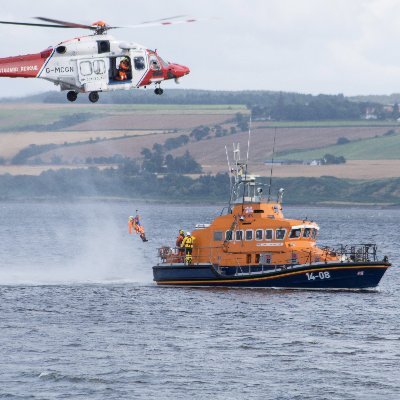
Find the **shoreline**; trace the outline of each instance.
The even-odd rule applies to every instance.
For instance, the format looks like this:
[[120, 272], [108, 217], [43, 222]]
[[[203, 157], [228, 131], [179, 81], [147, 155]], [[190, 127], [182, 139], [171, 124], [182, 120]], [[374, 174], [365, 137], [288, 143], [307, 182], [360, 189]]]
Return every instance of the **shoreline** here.
[[[60, 198], [52, 197], [36, 197], [4, 198], [0, 198], [0, 204], [15, 203], [25, 204], [28, 203], [52, 203], [69, 204], [80, 203], [84, 204], [101, 202], [106, 203], [125, 203], [132, 202], [140, 204], [168, 205], [185, 206], [217, 206], [226, 207], [228, 201], [199, 199], [195, 200], [189, 198], [185, 199], [180, 198], [163, 200], [155, 198], [141, 198], [119, 197], [101, 197], [103, 196], [91, 197], [81, 197]], [[347, 207], [356, 208], [363, 208], [396, 209], [400, 209], [400, 203], [369, 203], [342, 201], [320, 201], [322, 202], [308, 203], [283, 202], [283, 207], [290, 207], [339, 208]]]

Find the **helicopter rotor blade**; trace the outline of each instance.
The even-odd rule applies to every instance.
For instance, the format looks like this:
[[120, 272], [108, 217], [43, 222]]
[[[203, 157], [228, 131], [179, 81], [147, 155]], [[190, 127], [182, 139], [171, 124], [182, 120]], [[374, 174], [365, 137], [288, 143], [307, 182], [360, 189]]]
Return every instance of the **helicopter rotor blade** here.
[[94, 28], [94, 27], [90, 25], [86, 25], [82, 24], [59, 20], [42, 17], [35, 17], [35, 19], [41, 20], [47, 22], [58, 24], [60, 26], [72, 28], [95, 29]]
[[155, 20], [145, 21], [141, 22], [141, 24], [145, 24], [152, 23], [161, 22], [169, 20], [179, 19], [181, 18], [185, 18], [188, 16], [184, 15], [180, 15], [178, 16], [174, 16], [166, 18], [159, 19]]
[[139, 28], [143, 27], [164, 26], [178, 24], [189, 23], [198, 21], [201, 20], [196, 18], [185, 16], [177, 16], [175, 17], [165, 18], [157, 20], [143, 22], [139, 24], [122, 26], [119, 28]]
[[0, 24], [31, 26], [43, 27], [60, 28], [73, 28], [94, 30], [98, 32], [100, 31], [104, 32], [110, 29], [125, 28], [137, 28], [159, 26], [164, 26], [176, 24], [180, 24], [200, 21], [201, 19], [191, 17], [183, 15], [174, 16], [155, 20], [145, 21], [139, 24], [122, 26], [110, 26], [101, 20], [91, 25], [77, 23], [42, 17], [36, 17], [34, 18], [48, 23], [46, 23], [12, 22], [14, 21], [0, 21]]
[[27, 26], [49, 27], [56, 28], [72, 28], [71, 26], [67, 26], [50, 24], [46, 24], [30, 23], [17, 22], [5, 21], [0, 21], [0, 24], [18, 25]]

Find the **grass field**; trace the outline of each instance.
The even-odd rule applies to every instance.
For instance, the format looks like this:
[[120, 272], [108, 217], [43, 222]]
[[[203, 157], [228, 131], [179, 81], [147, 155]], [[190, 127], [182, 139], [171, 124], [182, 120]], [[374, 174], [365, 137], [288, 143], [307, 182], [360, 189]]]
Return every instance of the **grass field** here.
[[336, 156], [343, 156], [348, 160], [379, 160], [383, 159], [392, 160], [396, 160], [400, 159], [400, 135], [396, 135], [375, 137], [377, 138], [362, 139], [345, 144], [339, 145], [328, 146], [313, 150], [305, 151], [287, 152], [276, 155], [281, 156], [287, 159], [308, 160], [319, 158], [326, 154], [332, 154]]
[[[110, 157], [117, 154], [133, 158], [140, 158], [143, 147], [152, 148], [155, 143], [163, 144], [166, 140], [183, 134], [189, 135], [193, 128], [202, 125], [213, 127], [218, 124], [229, 132], [235, 113], [249, 114], [245, 106], [231, 105], [118, 105], [96, 104], [0, 104], [0, 157], [4, 158], [6, 164], [21, 150], [33, 144], [40, 145], [52, 143], [68, 145], [40, 154], [40, 159], [50, 163], [54, 156], [61, 157], [67, 168], [78, 162], [84, 162], [87, 157]], [[276, 133], [276, 149], [275, 158], [308, 159], [320, 158], [327, 153], [343, 156], [349, 161], [344, 165], [314, 167], [299, 165], [276, 165], [274, 174], [281, 177], [315, 177], [327, 175], [356, 179], [375, 179], [400, 176], [400, 134], [384, 136], [390, 130], [400, 131], [396, 122], [360, 121], [286, 122], [254, 121], [252, 125], [250, 156], [254, 173], [268, 176], [269, 168], [263, 163], [272, 157], [273, 142]], [[200, 142], [193, 139], [186, 145], [169, 152], [174, 156], [180, 156], [187, 151], [202, 165], [206, 174], [227, 171], [225, 148], [232, 149], [232, 142], [240, 142], [243, 159], [247, 150], [248, 131], [215, 138], [214, 133]], [[36, 124], [45, 126], [58, 121], [66, 116], [90, 112], [91, 120], [70, 125], [51, 132], [23, 131], [22, 127]], [[2, 165], [0, 173], [39, 173], [49, 166], [37, 167]], [[346, 137], [351, 143], [338, 146], [336, 142], [341, 137]]]
[[[179, 125], [181, 119], [190, 119], [203, 121], [201, 116], [211, 116], [219, 123], [231, 117], [238, 112], [245, 114], [249, 112], [245, 106], [235, 105], [178, 105], [174, 104], [168, 105], [144, 104], [119, 105], [77, 104], [0, 104], [0, 132], [17, 131], [31, 130], [32, 125], [48, 125], [58, 121], [62, 118], [79, 114], [90, 114], [90, 119], [82, 129], [87, 129], [90, 122], [90, 130], [120, 129], [163, 129], [160, 125], [160, 121], [158, 117], [163, 116], [171, 121], [174, 117], [178, 120], [173, 128], [179, 129], [196, 126], [197, 122]], [[121, 123], [118, 119], [131, 119], [135, 122], [146, 117], [149, 121], [137, 128], [128, 123]], [[111, 119], [111, 123], [106, 121], [107, 128], [103, 127], [105, 118]], [[153, 119], [153, 124], [158, 126], [152, 126], [151, 119]], [[70, 128], [74, 129], [73, 121]], [[171, 126], [171, 123], [165, 125]]]
[[[31, 145], [31, 144], [42, 145], [51, 143], [53, 144], [76, 143], [93, 140], [94, 141], [98, 139], [108, 139], [124, 137], [124, 134], [119, 131], [102, 131], [101, 134], [96, 131], [87, 131], [83, 132], [33, 132], [7, 133], [0, 135], [0, 156], [8, 159], [13, 157], [21, 150]], [[147, 135], [155, 135], [161, 132], [156, 131], [142, 131], [129, 131], [126, 137], [142, 136]]]
[[289, 128], [293, 127], [300, 128], [300, 127], [305, 128], [332, 127], [395, 127], [400, 127], [400, 122], [387, 121], [371, 120], [363, 120], [336, 120], [314, 121], [294, 121], [290, 122], [286, 121], [255, 121], [252, 125], [262, 128]]

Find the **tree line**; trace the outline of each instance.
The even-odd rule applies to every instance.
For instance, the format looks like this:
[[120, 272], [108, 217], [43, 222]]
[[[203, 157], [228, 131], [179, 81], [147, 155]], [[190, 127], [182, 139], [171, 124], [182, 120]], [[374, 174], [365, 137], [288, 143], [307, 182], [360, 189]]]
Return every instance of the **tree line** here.
[[[287, 92], [261, 91], [219, 91], [199, 90], [167, 89], [162, 96], [155, 96], [152, 90], [118, 91], [104, 93], [101, 100], [103, 104], [164, 104], [219, 105], [223, 104], [234, 105], [246, 105], [252, 112], [255, 118], [271, 119], [275, 120], [290, 121], [359, 119], [365, 116], [368, 110], [372, 110], [378, 119], [396, 119], [400, 117], [399, 109], [396, 101], [390, 110], [383, 104], [368, 98], [350, 98], [341, 94], [333, 95], [316, 95]], [[0, 101], [14, 102], [25, 101], [52, 103], [65, 103], [65, 93], [53, 92], [47, 92], [43, 94], [17, 99], [4, 99]], [[79, 96], [77, 102], [87, 103], [86, 96]], [[91, 119], [90, 115], [82, 116], [76, 118]]]
[[[0, 200], [43, 198], [72, 199], [82, 197], [98, 197], [148, 199], [153, 199], [162, 201], [193, 202], [216, 201], [227, 202], [229, 198], [229, 178], [227, 174], [205, 175], [194, 178], [180, 174], [158, 174], [145, 171], [139, 174], [130, 169], [128, 164], [124, 164], [116, 168], [110, 168], [103, 170], [94, 167], [70, 170], [66, 169], [45, 171], [38, 176], [28, 176], [24, 175], [14, 176], [6, 174], [0, 176]], [[351, 202], [380, 203], [400, 205], [400, 178], [360, 182], [325, 176], [318, 178], [275, 178], [271, 189], [274, 199], [279, 188], [284, 186], [286, 195], [285, 204], [313, 204], [321, 202], [346, 201]], [[264, 178], [260, 180], [260, 186], [268, 187], [268, 178]]]

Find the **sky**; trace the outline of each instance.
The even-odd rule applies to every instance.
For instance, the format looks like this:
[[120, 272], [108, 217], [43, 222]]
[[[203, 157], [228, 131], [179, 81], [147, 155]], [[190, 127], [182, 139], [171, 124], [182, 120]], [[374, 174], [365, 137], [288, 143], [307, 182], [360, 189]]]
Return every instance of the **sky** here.
[[[183, 79], [178, 87], [173, 81], [164, 83], [163, 88], [223, 90], [268, 90], [293, 92], [355, 95], [368, 94], [387, 94], [400, 92], [400, 52], [397, 47], [400, 40], [400, 0], [189, 0], [147, 1], [130, 0], [121, 2], [106, 0], [14, 0], [1, 3], [0, 20], [35, 22], [30, 18], [39, 16], [89, 24], [100, 19], [104, 20], [111, 25], [127, 25], [177, 15], [188, 15], [203, 19], [195, 23], [136, 29], [122, 29], [112, 31], [112, 35], [121, 40], [138, 42], [152, 49], [156, 49], [164, 59], [188, 66], [192, 73]], [[85, 34], [83, 30], [73, 30], [0, 25], [0, 57], [38, 52], [65, 39]], [[58, 89], [50, 83], [41, 80], [0, 78], [1, 97], [23, 95]]]

